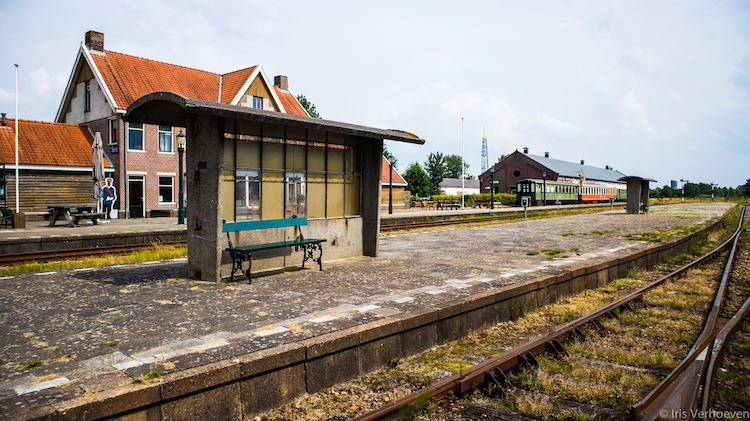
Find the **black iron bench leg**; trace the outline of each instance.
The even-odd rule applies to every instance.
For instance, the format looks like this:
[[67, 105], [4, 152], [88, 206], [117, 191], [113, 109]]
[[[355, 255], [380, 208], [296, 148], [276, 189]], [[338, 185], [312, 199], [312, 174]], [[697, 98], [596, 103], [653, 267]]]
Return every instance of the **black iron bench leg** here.
[[[322, 271], [322, 245], [319, 243], [315, 244], [309, 244], [303, 245], [303, 257], [302, 268], [304, 269], [305, 262], [309, 259], [319, 264], [320, 271]], [[314, 257], [314, 253], [317, 248], [320, 253], [317, 259]]]
[[[251, 253], [247, 253], [233, 252], [230, 251], [230, 255], [233, 260], [233, 264], [230, 282], [233, 282], [235, 272], [239, 271], [244, 272], [248, 279], [248, 283], [252, 285], [251, 273], [252, 261], [251, 257]], [[248, 269], [246, 270], [242, 268], [242, 264], [244, 261], [248, 261]]]

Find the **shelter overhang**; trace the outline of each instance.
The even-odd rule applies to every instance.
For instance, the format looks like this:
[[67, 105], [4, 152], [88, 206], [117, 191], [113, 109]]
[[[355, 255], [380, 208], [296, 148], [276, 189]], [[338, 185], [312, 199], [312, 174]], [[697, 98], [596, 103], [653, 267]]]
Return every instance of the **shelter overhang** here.
[[380, 129], [339, 122], [245, 107], [189, 98], [170, 92], [156, 92], [144, 96], [133, 102], [128, 108], [124, 117], [126, 121], [132, 122], [156, 124], [185, 127], [191, 114], [199, 114], [276, 124], [301, 128], [358, 136], [364, 138], [378, 139], [403, 142], [415, 144], [424, 144], [425, 140], [405, 131]]

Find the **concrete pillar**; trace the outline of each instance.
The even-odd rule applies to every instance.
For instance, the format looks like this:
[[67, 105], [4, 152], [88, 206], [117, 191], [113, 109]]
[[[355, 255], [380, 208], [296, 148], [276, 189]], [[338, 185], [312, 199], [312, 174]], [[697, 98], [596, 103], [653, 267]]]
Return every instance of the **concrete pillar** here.
[[362, 230], [363, 252], [365, 256], [377, 257], [378, 253], [378, 244], [380, 225], [380, 215], [381, 193], [382, 186], [381, 181], [383, 140], [371, 139], [361, 139], [362, 145], [362, 203], [361, 214], [363, 226]]
[[221, 255], [223, 250], [221, 217], [222, 213], [222, 178], [224, 119], [207, 115], [191, 115], [186, 130], [186, 174], [188, 197], [187, 196], [186, 218], [188, 245], [189, 278], [207, 281], [220, 281], [220, 273]]
[[643, 211], [646, 212], [648, 211], [649, 201], [649, 181], [645, 180], [643, 180], [640, 187], [641, 191], [641, 202], [643, 206]]
[[639, 214], [639, 210], [641, 194], [641, 184], [640, 180], [634, 179], [627, 179], [627, 214]]

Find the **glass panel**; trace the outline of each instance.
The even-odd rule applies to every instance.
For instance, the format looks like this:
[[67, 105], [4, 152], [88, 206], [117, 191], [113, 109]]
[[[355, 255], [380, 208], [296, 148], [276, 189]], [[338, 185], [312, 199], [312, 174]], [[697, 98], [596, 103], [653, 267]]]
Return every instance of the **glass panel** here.
[[326, 154], [325, 144], [319, 143], [310, 143], [308, 149], [308, 171], [326, 171], [325, 152]]
[[360, 215], [360, 176], [354, 176], [348, 175], [346, 178], [345, 194], [346, 202], [346, 216], [351, 216]]
[[307, 207], [307, 218], [321, 218], [325, 217], [325, 203], [326, 193], [325, 174], [308, 174], [307, 181], [307, 199], [306, 203]]
[[241, 134], [251, 135], [255, 135], [260, 136], [260, 126], [261, 126], [260, 122], [253, 121], [239, 120], [237, 123], [237, 132]]
[[343, 216], [344, 206], [344, 175], [333, 175], [329, 174], [328, 177], [327, 196], [326, 200], [327, 204], [327, 217], [339, 217]]
[[159, 202], [166, 203], [174, 203], [173, 194], [173, 177], [158, 177], [159, 189]]
[[335, 148], [336, 145], [328, 145], [332, 147], [328, 151], [328, 171], [335, 172], [344, 172], [344, 149]]
[[237, 150], [236, 165], [237, 167], [252, 168], [261, 168], [260, 157], [260, 147], [261, 143], [258, 141], [249, 141], [237, 140]]
[[306, 217], [306, 199], [307, 193], [305, 172], [286, 172], [286, 193], [285, 214], [285, 218], [299, 217], [303, 218]]
[[223, 179], [222, 192], [223, 196], [222, 205], [222, 219], [227, 222], [234, 222], [235, 218], [234, 214], [235, 210], [235, 183], [234, 170], [223, 170]]
[[224, 138], [224, 157], [223, 166], [230, 167], [235, 167], [235, 139], [230, 139]]
[[314, 130], [308, 130], [308, 141], [324, 143], [326, 142], [326, 133], [322, 131]]
[[143, 131], [141, 123], [129, 123], [128, 138], [129, 139], [128, 148], [134, 150], [143, 150]]
[[235, 221], [252, 220], [256, 220], [260, 219], [260, 190], [261, 186], [260, 182], [259, 171], [247, 170], [237, 170], [235, 178], [234, 198], [235, 208]]
[[284, 145], [280, 143], [273, 143], [263, 142], [263, 152], [262, 169], [284, 169]]
[[[159, 131], [159, 152], [172, 152], [172, 135], [171, 131], [167, 132]], [[160, 129], [164, 126], [160, 126]]]
[[262, 220], [279, 219], [284, 219], [284, 172], [262, 172]]
[[[355, 141], [353, 145], [348, 145], [345, 154], [345, 171], [351, 173], [359, 173], [360, 171], [359, 141]], [[349, 139], [351, 140], [351, 136]]]
[[287, 140], [286, 151], [286, 169], [303, 170], [307, 170], [306, 153], [306, 149], [305, 142], [292, 140]]
[[288, 126], [286, 129], [286, 139], [302, 140], [306, 140], [306, 130], [301, 128], [291, 127]]
[[263, 137], [280, 138], [284, 138], [284, 127], [280, 125], [264, 123], [262, 127]]

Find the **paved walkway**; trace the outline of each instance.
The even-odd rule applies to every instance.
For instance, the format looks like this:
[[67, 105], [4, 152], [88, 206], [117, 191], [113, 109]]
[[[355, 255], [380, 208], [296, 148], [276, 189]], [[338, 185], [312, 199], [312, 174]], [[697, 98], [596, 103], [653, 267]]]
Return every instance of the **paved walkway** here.
[[[691, 225], [718, 218], [730, 205], [715, 203], [668, 206], [654, 210], [650, 215], [626, 215], [623, 211], [381, 237], [380, 258], [357, 258], [324, 263], [325, 271], [292, 269], [282, 274], [256, 278], [253, 285], [199, 282], [183, 279], [188, 269], [185, 260], [111, 266], [0, 277], [0, 415], [10, 418], [29, 405], [42, 405], [130, 383], [156, 366], [168, 372], [189, 368], [415, 310], [439, 307], [460, 298], [536, 277], [541, 273], [554, 273], [592, 264], [648, 247], [651, 243], [626, 240], [623, 235], [682, 225]], [[527, 254], [544, 249], [563, 250], [553, 260], [543, 254]]]

